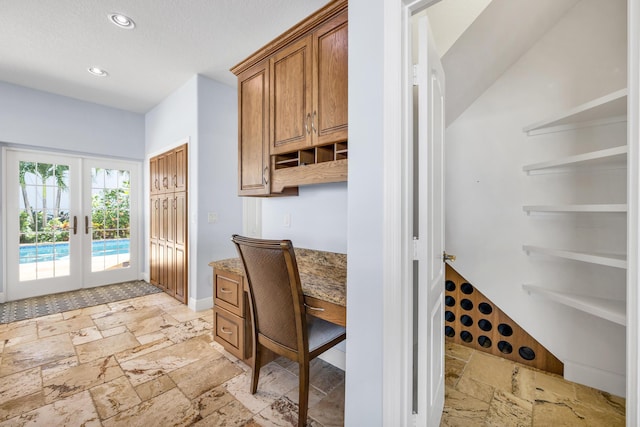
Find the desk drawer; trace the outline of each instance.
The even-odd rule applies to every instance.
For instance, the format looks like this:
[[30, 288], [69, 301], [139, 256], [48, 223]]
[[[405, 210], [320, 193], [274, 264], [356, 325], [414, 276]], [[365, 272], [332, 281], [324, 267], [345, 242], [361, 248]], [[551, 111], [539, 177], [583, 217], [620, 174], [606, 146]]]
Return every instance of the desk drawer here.
[[240, 359], [245, 359], [246, 346], [245, 343], [245, 319], [232, 314], [221, 308], [214, 307], [214, 329], [215, 327], [214, 337], [215, 341], [221, 344], [227, 351]]
[[245, 317], [244, 306], [244, 298], [243, 277], [229, 272], [224, 271], [214, 270], [214, 305], [220, 307], [221, 307], [234, 314], [241, 317]]

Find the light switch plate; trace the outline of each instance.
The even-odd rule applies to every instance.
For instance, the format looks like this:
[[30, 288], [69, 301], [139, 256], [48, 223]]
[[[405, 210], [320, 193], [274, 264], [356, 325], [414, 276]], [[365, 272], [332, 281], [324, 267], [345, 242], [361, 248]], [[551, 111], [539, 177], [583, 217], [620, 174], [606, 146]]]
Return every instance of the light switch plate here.
[[208, 223], [216, 223], [218, 219], [218, 216], [216, 212], [209, 212], [208, 215]]

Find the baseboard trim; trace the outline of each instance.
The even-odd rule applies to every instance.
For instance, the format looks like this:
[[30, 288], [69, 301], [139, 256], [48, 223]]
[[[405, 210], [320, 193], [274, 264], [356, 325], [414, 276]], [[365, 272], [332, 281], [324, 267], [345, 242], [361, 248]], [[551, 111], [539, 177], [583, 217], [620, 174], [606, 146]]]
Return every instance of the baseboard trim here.
[[2, 303], [6, 302], [5, 298], [5, 294], [4, 292], [0, 292], [0, 303]]
[[344, 372], [346, 369], [346, 353], [334, 347], [335, 348], [331, 348], [319, 356], [318, 357], [326, 362], [343, 370]]
[[626, 379], [624, 374], [620, 374], [585, 365], [568, 360], [564, 360], [564, 375], [565, 379], [571, 381], [589, 386], [618, 396], [625, 397], [626, 393]]
[[197, 300], [193, 298], [189, 298], [188, 307], [192, 310], [198, 312], [196, 311], [201, 311], [212, 308], [213, 306], [213, 296], [210, 297]]

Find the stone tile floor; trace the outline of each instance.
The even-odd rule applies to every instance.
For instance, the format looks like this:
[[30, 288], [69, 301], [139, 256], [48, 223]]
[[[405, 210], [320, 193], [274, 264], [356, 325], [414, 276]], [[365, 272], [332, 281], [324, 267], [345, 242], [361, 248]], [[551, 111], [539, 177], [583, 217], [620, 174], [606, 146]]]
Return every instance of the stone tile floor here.
[[[47, 316], [0, 325], [0, 426], [151, 426], [291, 426], [297, 423], [297, 374], [295, 365], [283, 358], [263, 366], [257, 395], [249, 394], [250, 370], [212, 340], [212, 309], [195, 313], [165, 294], [161, 293]], [[446, 397], [442, 426], [607, 426], [624, 425], [624, 399], [562, 380], [558, 377], [464, 347], [450, 344], [446, 354]], [[320, 360], [312, 362], [309, 425], [316, 427], [343, 426], [344, 400], [344, 372]]]
[[[257, 395], [249, 394], [250, 370], [212, 340], [212, 310], [193, 312], [164, 293], [160, 293], [37, 318], [0, 325], [0, 426], [42, 425], [46, 426], [285, 426], [297, 424], [298, 367], [284, 359], [278, 359], [263, 367]], [[344, 372], [320, 360], [312, 362], [309, 425], [316, 427], [342, 425], [344, 408]]]
[[446, 348], [445, 365], [445, 381], [446, 385], [445, 402], [441, 426], [531, 426], [535, 427], [578, 426], [604, 426], [609, 427], [625, 425], [625, 399], [598, 390], [564, 380], [559, 376], [541, 371], [516, 363], [462, 346], [448, 343]]

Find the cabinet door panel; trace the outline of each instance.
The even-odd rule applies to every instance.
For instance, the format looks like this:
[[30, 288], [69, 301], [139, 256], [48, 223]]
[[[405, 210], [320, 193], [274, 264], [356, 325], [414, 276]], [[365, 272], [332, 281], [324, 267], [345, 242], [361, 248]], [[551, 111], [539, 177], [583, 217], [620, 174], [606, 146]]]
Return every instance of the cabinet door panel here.
[[149, 262], [150, 266], [150, 283], [155, 285], [159, 284], [159, 251], [157, 239], [152, 239], [150, 242], [150, 258]]
[[155, 157], [151, 159], [149, 164], [150, 168], [150, 179], [149, 183], [150, 187], [150, 194], [155, 194], [159, 192], [160, 188], [160, 178], [158, 172], [158, 159]]
[[273, 56], [271, 63], [271, 154], [275, 154], [303, 148], [310, 144], [311, 134], [311, 93], [312, 75], [311, 38], [307, 37], [283, 49]]
[[268, 61], [264, 61], [239, 75], [239, 100], [239, 195], [261, 195], [268, 194], [270, 190], [269, 183], [269, 75]]
[[186, 245], [187, 241], [187, 202], [186, 193], [175, 193], [174, 202], [174, 217], [173, 221], [175, 226], [174, 229], [174, 242], [178, 245]]
[[184, 246], [176, 245], [175, 250], [174, 268], [175, 278], [174, 287], [175, 285], [175, 298], [184, 303], [186, 303], [187, 295], [187, 258], [186, 249]]
[[173, 182], [173, 187], [175, 191], [187, 191], [187, 179], [188, 152], [187, 145], [185, 144], [174, 150], [174, 169]]
[[314, 102], [314, 145], [320, 145], [347, 140], [348, 112], [348, 48], [347, 13], [344, 12], [320, 27], [314, 33], [314, 47], [315, 51], [314, 80], [315, 95]]

